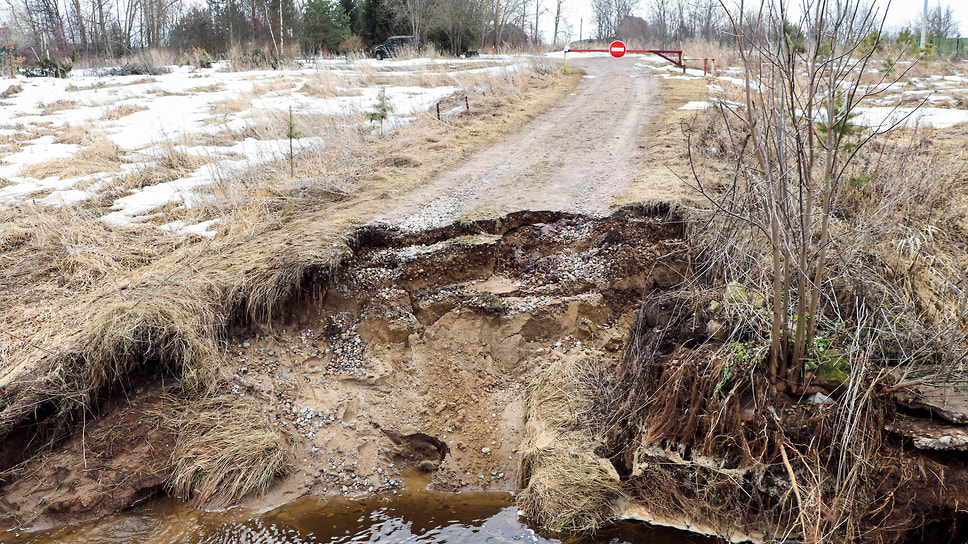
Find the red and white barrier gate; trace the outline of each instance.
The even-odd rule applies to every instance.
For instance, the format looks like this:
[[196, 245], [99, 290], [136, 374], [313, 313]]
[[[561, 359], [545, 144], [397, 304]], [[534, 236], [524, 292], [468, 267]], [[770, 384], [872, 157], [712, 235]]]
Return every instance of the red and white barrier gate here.
[[618, 59], [627, 53], [648, 54], [654, 54], [659, 56], [684, 70], [685, 68], [682, 50], [656, 50], [634, 49], [628, 49], [625, 43], [620, 40], [615, 40], [610, 44], [608, 49], [568, 49], [564, 50], [565, 66], [567, 70], [567, 52], [598, 52], [608, 53]]

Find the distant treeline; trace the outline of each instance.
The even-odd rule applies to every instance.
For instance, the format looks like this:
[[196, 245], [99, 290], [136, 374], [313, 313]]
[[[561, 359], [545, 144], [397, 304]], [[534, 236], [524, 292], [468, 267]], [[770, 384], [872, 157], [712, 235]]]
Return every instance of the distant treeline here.
[[[10, 0], [5, 22], [0, 20], [0, 43], [11, 43], [28, 59], [105, 56], [114, 58], [147, 49], [160, 48], [197, 52], [199, 56], [221, 56], [230, 51], [256, 52], [268, 58], [320, 52], [346, 53], [366, 50], [394, 34], [416, 35], [423, 44], [433, 44], [440, 50], [457, 54], [472, 48], [508, 49], [543, 43], [560, 45], [578, 37], [580, 23], [584, 36], [605, 39], [619, 38], [649, 47], [673, 47], [689, 39], [725, 43], [731, 39], [737, 16], [728, 14], [719, 0], [592, 0], [594, 20], [587, 22], [565, 20], [562, 0]], [[936, 40], [958, 35], [952, 9], [938, 5], [928, 13], [929, 36]], [[892, 42], [920, 34], [920, 20], [912, 22], [902, 36], [885, 37]], [[743, 17], [744, 25], [755, 25], [755, 11]], [[797, 34], [796, 23], [785, 23], [789, 33]], [[770, 38], [768, 30], [762, 30], [763, 38]]]
[[[471, 47], [489, 46], [498, 49], [540, 42], [543, 34], [556, 35], [564, 32], [566, 23], [562, 16], [563, 0], [126, 0], [9, 0], [6, 21], [0, 21], [0, 43], [12, 43], [29, 58], [103, 55], [113, 57], [153, 48], [196, 49], [218, 56], [236, 48], [247, 51], [262, 50], [263, 54], [284, 55], [294, 52], [346, 52], [368, 48], [394, 34], [416, 35], [424, 43], [433, 43], [441, 50], [459, 53]], [[539, 28], [537, 23], [554, 9], [554, 29]]]

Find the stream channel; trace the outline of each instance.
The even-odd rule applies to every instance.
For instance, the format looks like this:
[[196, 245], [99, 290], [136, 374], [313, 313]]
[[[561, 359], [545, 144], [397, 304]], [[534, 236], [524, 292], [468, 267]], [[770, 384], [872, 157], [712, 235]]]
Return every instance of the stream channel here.
[[58, 527], [40, 531], [0, 533], [0, 542], [7, 544], [46, 544], [61, 543], [84, 544], [334, 544], [366, 542], [398, 543], [509, 543], [548, 544], [565, 542], [572, 544], [715, 544], [721, 541], [669, 528], [652, 526], [642, 522], [622, 521], [592, 537], [580, 538], [551, 534], [533, 527], [519, 515], [511, 494], [473, 492], [456, 494], [427, 491], [408, 477], [408, 490], [392, 495], [358, 500], [309, 496], [261, 513], [239, 508], [207, 513], [180, 501], [161, 499], [99, 521]]

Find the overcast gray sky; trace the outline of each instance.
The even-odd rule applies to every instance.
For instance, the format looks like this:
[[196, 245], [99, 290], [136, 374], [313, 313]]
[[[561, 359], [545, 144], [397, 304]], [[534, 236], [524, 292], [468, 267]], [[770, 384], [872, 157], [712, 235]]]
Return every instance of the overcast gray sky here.
[[[924, 5], [924, 0], [892, 0], [889, 6], [887, 0], [873, 0], [872, 4], [880, 10], [887, 8], [886, 26], [900, 28], [910, 21], [919, 19], [920, 13]], [[593, 34], [591, 0], [565, 0], [565, 5], [567, 9], [565, 16], [573, 29], [573, 39], [578, 39], [579, 21], [583, 21], [582, 35], [586, 38]], [[968, 0], [928, 0], [929, 10], [938, 5], [953, 8], [956, 19], [960, 25], [962, 36], [968, 37]], [[543, 29], [539, 29], [543, 35], [545, 40], [550, 42], [552, 38], [552, 23], [551, 18], [547, 16], [547, 22], [542, 21]], [[635, 15], [644, 16], [650, 0], [639, 0], [639, 7]], [[553, 9], [554, 0], [542, 0], [548, 5], [549, 9]], [[726, 0], [728, 6], [738, 0]], [[800, 5], [799, 1], [793, 1], [788, 5]], [[747, 5], [753, 4], [755, 0], [746, 0]]]

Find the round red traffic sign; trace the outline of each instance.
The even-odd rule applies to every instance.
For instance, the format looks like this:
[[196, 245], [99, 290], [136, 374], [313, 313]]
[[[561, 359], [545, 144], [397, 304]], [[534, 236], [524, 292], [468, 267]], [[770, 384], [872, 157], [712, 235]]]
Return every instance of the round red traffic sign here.
[[616, 40], [611, 43], [609, 47], [609, 51], [612, 56], [616, 58], [622, 57], [626, 52], [626, 44], [620, 40]]

